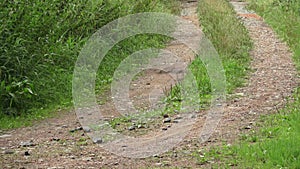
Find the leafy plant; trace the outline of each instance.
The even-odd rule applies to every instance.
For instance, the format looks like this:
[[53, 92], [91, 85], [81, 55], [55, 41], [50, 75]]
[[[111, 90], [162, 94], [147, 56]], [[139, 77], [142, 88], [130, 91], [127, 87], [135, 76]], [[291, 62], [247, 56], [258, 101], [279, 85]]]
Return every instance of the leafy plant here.
[[[176, 6], [174, 1], [168, 0], [161, 1], [157, 0], [152, 1], [148, 0], [102, 0], [98, 1], [92, 0], [66, 0], [62, 1], [58, 0], [48, 1], [31, 0], [17, 1], [4, 0], [0, 2], [0, 19], [1, 23], [0, 28], [0, 80], [1, 84], [0, 89], [1, 93], [0, 114], [16, 115], [32, 113], [41, 109], [50, 111], [54, 108], [59, 106], [63, 107], [71, 105], [71, 96], [73, 68], [80, 50], [86, 41], [95, 31], [111, 21], [123, 16], [141, 11], [145, 12], [149, 11], [166, 12], [176, 11]], [[110, 82], [113, 70], [122, 59], [126, 57], [129, 52], [134, 52], [127, 49], [136, 49], [154, 45], [162, 46], [166, 38], [156, 35], [145, 36], [139, 38], [126, 40], [113, 50], [106, 58], [105, 65], [99, 68], [98, 77], [106, 83], [97, 83], [98, 94], [108, 89], [106, 87]]]

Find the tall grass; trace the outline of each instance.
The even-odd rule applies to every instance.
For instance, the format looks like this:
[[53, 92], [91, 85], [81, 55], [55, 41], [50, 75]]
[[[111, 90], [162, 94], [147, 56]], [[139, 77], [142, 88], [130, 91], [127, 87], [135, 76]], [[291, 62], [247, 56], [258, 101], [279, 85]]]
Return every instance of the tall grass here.
[[[202, 0], [199, 1], [198, 14], [200, 21], [201, 26], [206, 36], [212, 43], [221, 57], [225, 71], [227, 83], [227, 90], [230, 94], [235, 88], [242, 86], [245, 81], [244, 78], [247, 73], [249, 63], [250, 59], [249, 54], [249, 50], [251, 49], [252, 45], [246, 29], [244, 27], [238, 20], [235, 16], [234, 10], [233, 10], [226, 0]], [[209, 83], [208, 79], [198, 79], [199, 84]], [[200, 63], [199, 61], [195, 61], [196, 63]]]
[[[90, 0], [86, 1], [80, 0], [68, 0], [62, 1], [58, 0], [48, 1], [31, 0], [17, 1], [4, 0], [0, 2], [0, 18], [1, 22], [0, 29], [0, 101], [0, 123], [7, 120], [8, 116], [13, 116], [18, 118], [31, 113], [38, 113], [42, 108], [45, 115], [54, 108], [61, 107], [67, 107], [71, 105], [71, 85], [73, 69], [79, 52], [87, 39], [98, 29], [109, 22], [120, 17], [133, 13], [154, 11], [159, 12], [178, 12], [177, 2], [170, 0]], [[135, 50], [151, 46], [158, 47], [163, 45], [167, 38], [157, 35], [143, 35], [125, 41], [119, 44], [119, 48], [112, 50], [105, 60], [103, 66], [99, 68], [99, 76], [97, 84], [98, 93], [109, 83], [113, 70], [116, 66], [128, 53], [130, 49]], [[0, 128], [8, 128], [7, 123]], [[11, 122], [9, 127], [15, 127]], [[126, 45], [126, 49], [121, 47]]]
[[[226, 0], [200, 0], [198, 8], [198, 14], [200, 22], [200, 25], [207, 39], [211, 41], [218, 53], [222, 62], [225, 71], [226, 81], [226, 87], [227, 93], [231, 93], [238, 87], [243, 86], [248, 69], [249, 63], [250, 62], [249, 51], [252, 47], [252, 43], [245, 28], [238, 20], [235, 16], [235, 13]], [[199, 56], [190, 64], [189, 68], [195, 77], [197, 83], [201, 107], [202, 108], [206, 108], [211, 96], [211, 91], [210, 80], [205, 67]], [[166, 109], [167, 113], [171, 112], [175, 109], [179, 108], [181, 100], [180, 90], [172, 90], [166, 100], [167, 104]], [[181, 86], [179, 84], [175, 89]]]

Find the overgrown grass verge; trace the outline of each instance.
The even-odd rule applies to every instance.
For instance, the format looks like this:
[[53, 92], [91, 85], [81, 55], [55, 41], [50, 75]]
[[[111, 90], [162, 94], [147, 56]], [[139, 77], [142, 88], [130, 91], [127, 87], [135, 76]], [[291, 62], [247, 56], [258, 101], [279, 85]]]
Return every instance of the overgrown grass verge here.
[[[300, 89], [298, 88], [291, 100], [286, 106], [275, 114], [261, 117], [261, 119], [257, 124], [259, 130], [253, 130], [250, 133], [241, 135], [241, 142], [232, 146], [225, 145], [222, 147], [216, 147], [204, 152], [195, 152], [195, 156], [200, 164], [205, 164], [210, 163], [215, 168], [289, 168], [293, 169], [300, 168]], [[300, 0], [294, 0], [288, 1], [280, 0], [249, 0], [250, 4], [250, 8], [254, 10], [265, 19], [265, 20], [290, 47], [294, 53], [294, 61], [299, 71], [300, 59]], [[216, 164], [211, 163], [212, 161]]]
[[[73, 69], [79, 52], [86, 41], [95, 31], [114, 19], [130, 14], [141, 12], [152, 12], [150, 11], [173, 13], [179, 10], [177, 1], [167, 0], [127, 0], [123, 1], [119, 0], [104, 0], [96, 1], [92, 0], [86, 1], [79, 0], [71, 1], [60, 1], [58, 0], [43, 2], [37, 0], [31, 1], [5, 1], [0, 1], [0, 18], [1, 22], [0, 31], [1, 38], [0, 57], [0, 129], [12, 128], [25, 125], [30, 123], [31, 119], [40, 119], [51, 115], [50, 113], [54, 111], [58, 108], [63, 108], [71, 106], [71, 96]], [[105, 90], [110, 82], [114, 70], [117, 66], [128, 54], [140, 49], [150, 47], [163, 47], [168, 38], [158, 35], [141, 35], [123, 41], [114, 48], [104, 59], [103, 63], [99, 68], [96, 85], [96, 92], [99, 94]]]
[[[198, 16], [200, 21], [200, 25], [207, 39], [211, 41], [218, 53], [222, 62], [225, 71], [226, 79], [226, 85], [227, 93], [231, 93], [237, 88], [242, 86], [245, 82], [245, 77], [247, 74], [250, 62], [249, 51], [252, 47], [252, 43], [249, 36], [247, 31], [244, 26], [240, 23], [236, 17], [233, 9], [226, 0], [200, 0], [198, 8]], [[204, 100], [203, 104], [207, 103], [207, 100], [209, 100], [211, 91], [210, 80], [206, 71], [205, 65], [201, 61], [200, 57], [197, 57], [191, 64], [189, 68], [192, 72], [196, 78], [199, 94], [201, 99]], [[177, 97], [176, 93], [170, 93]]]
[[[206, 36], [212, 43], [216, 49], [223, 63], [224, 70], [226, 75], [227, 91], [229, 93], [233, 92], [237, 87], [243, 86], [248, 70], [250, 59], [249, 55], [249, 51], [252, 47], [252, 43], [249, 36], [247, 31], [244, 26], [240, 23], [236, 17], [233, 9], [226, 0], [201, 0], [199, 2], [198, 15], [200, 20], [200, 24]], [[204, 79], [198, 79], [199, 86], [208, 86], [203, 84], [209, 84], [209, 78]], [[201, 66], [200, 62], [197, 59], [194, 63], [197, 68]], [[203, 77], [203, 75], [200, 75], [196, 77]], [[209, 89], [204, 89], [205, 92]]]

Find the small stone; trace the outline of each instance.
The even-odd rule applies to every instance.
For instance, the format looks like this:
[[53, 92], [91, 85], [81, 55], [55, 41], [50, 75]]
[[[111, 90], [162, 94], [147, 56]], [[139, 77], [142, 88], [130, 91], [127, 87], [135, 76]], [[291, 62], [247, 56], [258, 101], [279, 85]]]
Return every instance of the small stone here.
[[83, 127], [79, 126], [81, 127], [78, 127], [74, 130], [80, 131], [78, 130], [83, 130]]
[[247, 126], [243, 129], [251, 129], [253, 127], [249, 126]]
[[75, 159], [77, 157], [73, 156], [70, 156], [70, 159]]
[[140, 123], [137, 127], [138, 129], [143, 128], [143, 127]]
[[155, 163], [155, 166], [162, 166], [162, 163]]
[[64, 128], [68, 128], [68, 125], [63, 125], [60, 127]]
[[128, 127], [128, 129], [129, 131], [134, 130], [135, 130], [135, 126], [132, 126]]
[[163, 127], [163, 128], [161, 129], [165, 131], [169, 129], [167, 127]]
[[72, 132], [72, 133], [76, 131], [83, 130], [83, 127], [78, 127], [74, 129], [71, 129], [70, 132]]
[[181, 121], [179, 120], [173, 120], [173, 123], [179, 123]]
[[91, 157], [87, 157], [82, 159], [85, 161], [92, 161], [92, 158]]
[[102, 143], [104, 141], [100, 138], [93, 138], [92, 141], [93, 139], [93, 143], [98, 144]]
[[244, 93], [237, 93], [234, 95], [242, 97], [244, 96]]
[[168, 118], [170, 116], [168, 114], [164, 114], [163, 116], [164, 118]]
[[84, 126], [82, 127], [85, 132], [90, 132], [91, 131], [90, 127], [86, 126]]
[[12, 150], [6, 150], [2, 153], [7, 154], [13, 154], [16, 153]]
[[162, 121], [165, 123], [170, 123], [171, 122], [171, 118], [166, 118]]
[[20, 144], [21, 147], [26, 147], [35, 146], [35, 145], [32, 140], [28, 141], [22, 142]]
[[30, 156], [30, 153], [27, 151], [25, 151], [24, 154], [26, 156]]
[[53, 138], [49, 141], [60, 141], [60, 139], [58, 138]]

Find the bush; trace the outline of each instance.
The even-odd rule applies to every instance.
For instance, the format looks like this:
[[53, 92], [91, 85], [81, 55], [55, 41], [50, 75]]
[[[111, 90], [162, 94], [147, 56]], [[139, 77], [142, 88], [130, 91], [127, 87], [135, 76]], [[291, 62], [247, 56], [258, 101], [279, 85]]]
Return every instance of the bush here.
[[[166, 0], [162, 1], [156, 0], [98, 0], [54, 0], [50, 1], [30, 0], [16, 1], [4, 0], [0, 2], [0, 44], [1, 42], [0, 53], [0, 114], [18, 115], [28, 112], [32, 109], [41, 108], [46, 108], [54, 105], [71, 104], [71, 82], [73, 70], [78, 54], [85, 41], [98, 29], [109, 22], [120, 17], [131, 13], [151, 11], [173, 11], [177, 8], [164, 7], [171, 4], [171, 0]], [[156, 40], [161, 42], [161, 39]]]

